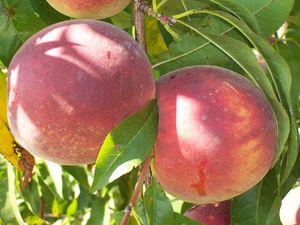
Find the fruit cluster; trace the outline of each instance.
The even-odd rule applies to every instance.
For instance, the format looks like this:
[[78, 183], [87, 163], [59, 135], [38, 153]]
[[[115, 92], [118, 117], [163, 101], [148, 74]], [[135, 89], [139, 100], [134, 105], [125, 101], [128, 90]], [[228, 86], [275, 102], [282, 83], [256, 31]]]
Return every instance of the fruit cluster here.
[[34, 155], [60, 164], [71, 165], [87, 164], [95, 162], [99, 149], [107, 134], [123, 120], [145, 106], [148, 102], [156, 98], [159, 112], [159, 123], [157, 140], [154, 149], [154, 172], [159, 182], [167, 192], [184, 201], [200, 204], [210, 204], [205, 206], [197, 206], [189, 210], [186, 215], [207, 225], [230, 224], [230, 201], [226, 201], [248, 190], [260, 181], [271, 167], [277, 145], [277, 136], [276, 123], [271, 106], [261, 91], [241, 75], [223, 68], [212, 66], [197, 66], [184, 68], [168, 73], [157, 80], [155, 85], [151, 70], [151, 66], [144, 51], [126, 32], [105, 22], [94, 20], [109, 17], [123, 10], [130, 2], [129, 0], [74, 0], [48, 0], [49, 4], [62, 13], [78, 19], [61, 22], [47, 27], [30, 38], [16, 53], [9, 67], [9, 87], [8, 112], [10, 129], [18, 142]]

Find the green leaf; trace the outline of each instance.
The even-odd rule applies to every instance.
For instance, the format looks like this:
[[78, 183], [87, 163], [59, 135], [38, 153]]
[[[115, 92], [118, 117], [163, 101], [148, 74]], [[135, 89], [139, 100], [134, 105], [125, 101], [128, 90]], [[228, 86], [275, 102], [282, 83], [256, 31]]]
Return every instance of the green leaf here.
[[150, 57], [156, 57], [160, 55], [163, 52], [168, 50], [167, 46], [160, 31], [158, 21], [155, 19], [151, 17], [145, 17], [145, 33], [147, 49], [147, 52]]
[[12, 57], [20, 46], [23, 43], [33, 34], [45, 27], [46, 23], [42, 21], [34, 11], [31, 5], [29, 0], [0, 0], [0, 55], [0, 59], [7, 67]]
[[278, 45], [279, 53], [285, 58], [288, 63], [291, 70], [292, 78], [292, 85], [291, 92], [293, 104], [295, 109], [297, 109], [297, 117], [298, 119], [300, 114], [299, 105], [299, 98], [300, 94], [299, 90], [300, 82], [300, 75], [299, 77], [300, 71], [300, 46], [298, 47], [295, 43], [291, 42], [286, 43], [288, 44], [280, 43]]
[[200, 65], [209, 65], [224, 66], [230, 62], [230, 58], [220, 50], [212, 44], [211, 44], [201, 37], [195, 36], [188, 34], [186, 34], [181, 37], [181, 40], [177, 42], [173, 42], [169, 47], [169, 51], [163, 54], [159, 58], [159, 62], [152, 67], [159, 70], [162, 75], [173, 70], [187, 66]]
[[141, 224], [146, 225], [148, 225], [148, 222], [146, 213], [144, 203], [141, 199], [138, 199], [135, 207], [134, 210], [136, 213], [138, 217], [141, 222]]
[[98, 198], [94, 199], [92, 203], [91, 214], [89, 219], [86, 225], [104, 225], [105, 207], [106, 201], [103, 199]]
[[21, 216], [20, 212], [18, 208], [18, 205], [15, 193], [16, 189], [15, 184], [15, 177], [14, 170], [10, 164], [8, 163], [0, 156], [0, 220], [5, 224], [12, 225], [17, 224], [21, 225], [25, 224]]
[[[279, 196], [278, 195], [278, 183], [274, 171], [271, 171], [260, 183], [247, 192], [235, 198], [232, 203], [231, 210], [231, 223], [234, 225], [267, 225], [266, 220], [271, 221], [271, 219], [267, 216], [272, 216], [272, 220], [273, 222], [275, 217], [279, 218], [279, 208], [273, 209], [273, 204]], [[277, 214], [270, 214], [270, 212], [274, 213], [277, 209]]]
[[244, 21], [252, 30], [259, 34], [260, 32], [260, 28], [257, 22], [255, 17], [248, 9], [241, 5], [235, 2], [228, 0], [209, 0], [219, 5], [225, 9], [232, 13], [240, 19]]
[[252, 12], [254, 14], [261, 29], [262, 36], [267, 37], [274, 33], [279, 27], [283, 24], [291, 10], [292, 9], [294, 0], [231, 0], [242, 5]]
[[202, 223], [199, 223], [190, 219], [187, 217], [181, 214], [175, 213], [175, 221], [174, 225], [202, 225]]
[[123, 175], [129, 172], [135, 167], [142, 163], [150, 153], [154, 144], [157, 132], [157, 107], [155, 102], [151, 102], [142, 110], [126, 119], [117, 127], [112, 130], [107, 136], [101, 148], [97, 158], [95, 170], [95, 174], [91, 190], [93, 192], [102, 188], [109, 183]]
[[[114, 224], [119, 225], [121, 222], [123, 218], [125, 213], [123, 212], [116, 212], [112, 214], [112, 217], [115, 222]], [[134, 213], [129, 219], [127, 225], [141, 225], [134, 215]]]
[[29, 205], [32, 212], [36, 214], [38, 214], [40, 210], [41, 198], [38, 182], [36, 177], [35, 175], [22, 191], [22, 196], [26, 203], [27, 204]]
[[64, 16], [64, 15], [60, 13], [51, 6], [50, 5], [47, 1], [43, 0], [30, 0], [30, 3], [35, 14], [38, 15], [39, 18], [48, 25], [49, 25], [62, 21], [70, 19], [70, 17]]
[[87, 176], [87, 172], [83, 167], [75, 166], [62, 166], [63, 170], [70, 174], [72, 176], [82, 185], [87, 188], [89, 188], [88, 178]]
[[7, 75], [5, 74], [0, 70], [0, 138], [0, 154], [1, 154], [16, 168], [18, 168], [18, 160], [19, 162], [18, 155], [15, 153], [14, 148], [14, 138], [10, 132], [8, 127], [7, 116]]
[[57, 164], [47, 161], [41, 161], [43, 162], [37, 164], [38, 171], [37, 172], [40, 185], [41, 185], [41, 182], [46, 186], [49, 191], [54, 194], [56, 198], [62, 199], [63, 198], [62, 191], [62, 174], [61, 167]]
[[123, 29], [125, 29], [129, 28], [133, 26], [132, 22], [132, 18], [131, 14], [128, 13], [124, 11], [121, 12], [114, 16], [110, 18], [113, 24]]
[[152, 183], [151, 184], [145, 192], [144, 198], [145, 204], [145, 208], [148, 216], [149, 224], [150, 225], [174, 225], [174, 214], [172, 206], [169, 199], [167, 197], [165, 193], [159, 184], [157, 184], [155, 179], [152, 179]]
[[70, 204], [67, 208], [66, 214], [68, 214], [66, 215], [70, 217], [74, 215], [75, 215], [78, 209], [78, 202], [77, 198], [74, 198]]

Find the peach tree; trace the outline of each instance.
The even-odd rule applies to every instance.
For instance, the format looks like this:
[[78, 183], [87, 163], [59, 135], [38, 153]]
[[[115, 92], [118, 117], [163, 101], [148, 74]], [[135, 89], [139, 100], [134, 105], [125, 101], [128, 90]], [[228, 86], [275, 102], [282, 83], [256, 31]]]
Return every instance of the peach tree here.
[[297, 187], [300, 183], [299, 126], [300, 46], [300, 3], [296, 0], [80, 0], [0, 0], [0, 225], [80, 224], [95, 225], [285, 225], [300, 224], [300, 201]]

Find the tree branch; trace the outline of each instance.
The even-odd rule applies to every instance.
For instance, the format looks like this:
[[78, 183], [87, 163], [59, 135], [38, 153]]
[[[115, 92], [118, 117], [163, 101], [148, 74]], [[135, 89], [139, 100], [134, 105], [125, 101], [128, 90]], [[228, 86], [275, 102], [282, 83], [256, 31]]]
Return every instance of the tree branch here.
[[146, 46], [145, 33], [144, 18], [144, 14], [140, 8], [144, 3], [142, 0], [134, 0], [134, 19], [135, 29], [137, 41], [140, 44], [144, 51], [146, 51]]
[[151, 153], [146, 160], [144, 162], [142, 166], [142, 168], [139, 175], [138, 180], [136, 184], [135, 189], [133, 193], [129, 203], [125, 210], [125, 214], [120, 224], [121, 225], [127, 225], [132, 209], [135, 205], [140, 194], [142, 190], [143, 184], [145, 180], [148, 173], [150, 163], [152, 156], [151, 158]]
[[[120, 224], [121, 225], [127, 225], [128, 222], [133, 208], [135, 206], [140, 194], [142, 193], [142, 189], [145, 181], [148, 186], [151, 179], [151, 174], [149, 171], [150, 162], [152, 157], [151, 153], [143, 163], [140, 169], [140, 170], [137, 183], [136, 182], [135, 188], [129, 203], [125, 210], [125, 214]], [[136, 36], [137, 41], [141, 46], [144, 51], [146, 51], [145, 26], [144, 23], [144, 15], [145, 11], [144, 7], [148, 5], [149, 4], [145, 1], [141, 0], [133, 0], [134, 2], [134, 20]]]

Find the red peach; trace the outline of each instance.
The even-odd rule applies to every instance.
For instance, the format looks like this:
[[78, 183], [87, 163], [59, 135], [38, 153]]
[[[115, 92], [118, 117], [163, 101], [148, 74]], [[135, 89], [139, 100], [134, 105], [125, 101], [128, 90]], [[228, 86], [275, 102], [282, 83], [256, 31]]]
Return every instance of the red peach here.
[[81, 164], [87, 164], [95, 162], [99, 149], [108, 132], [125, 118], [137, 111], [155, 97], [155, 87], [151, 71], [151, 67], [145, 54], [138, 44], [125, 32], [107, 23], [95, 20], [71, 20], [49, 26], [31, 37], [19, 50], [14, 57], [10, 65], [8, 87], [9, 91], [8, 110], [10, 128], [17, 141], [34, 155], [57, 163], [74, 165]]
[[186, 216], [195, 221], [203, 224], [204, 225], [230, 225], [230, 213], [231, 201], [225, 201], [225, 202], [203, 205], [197, 205], [188, 210], [185, 214]]
[[61, 13], [70, 17], [75, 18], [97, 19], [101, 19], [105, 18], [110, 17], [122, 11], [125, 7], [129, 5], [130, 0], [47, 0], [48, 3], [55, 9]]
[[196, 66], [176, 70], [162, 77], [157, 83], [157, 97], [159, 113], [159, 124], [157, 141], [155, 147], [155, 154], [154, 167], [158, 180], [166, 191], [172, 195], [187, 202], [206, 204], [224, 201], [245, 192], [259, 182], [266, 174], [271, 167], [277, 145], [277, 134], [275, 118], [271, 106], [261, 91], [257, 88], [244, 77], [226, 69], [210, 66]]
[[280, 210], [280, 219], [283, 225], [299, 225], [300, 223], [300, 187], [296, 187], [296, 188], [291, 189], [282, 201], [281, 207]]

